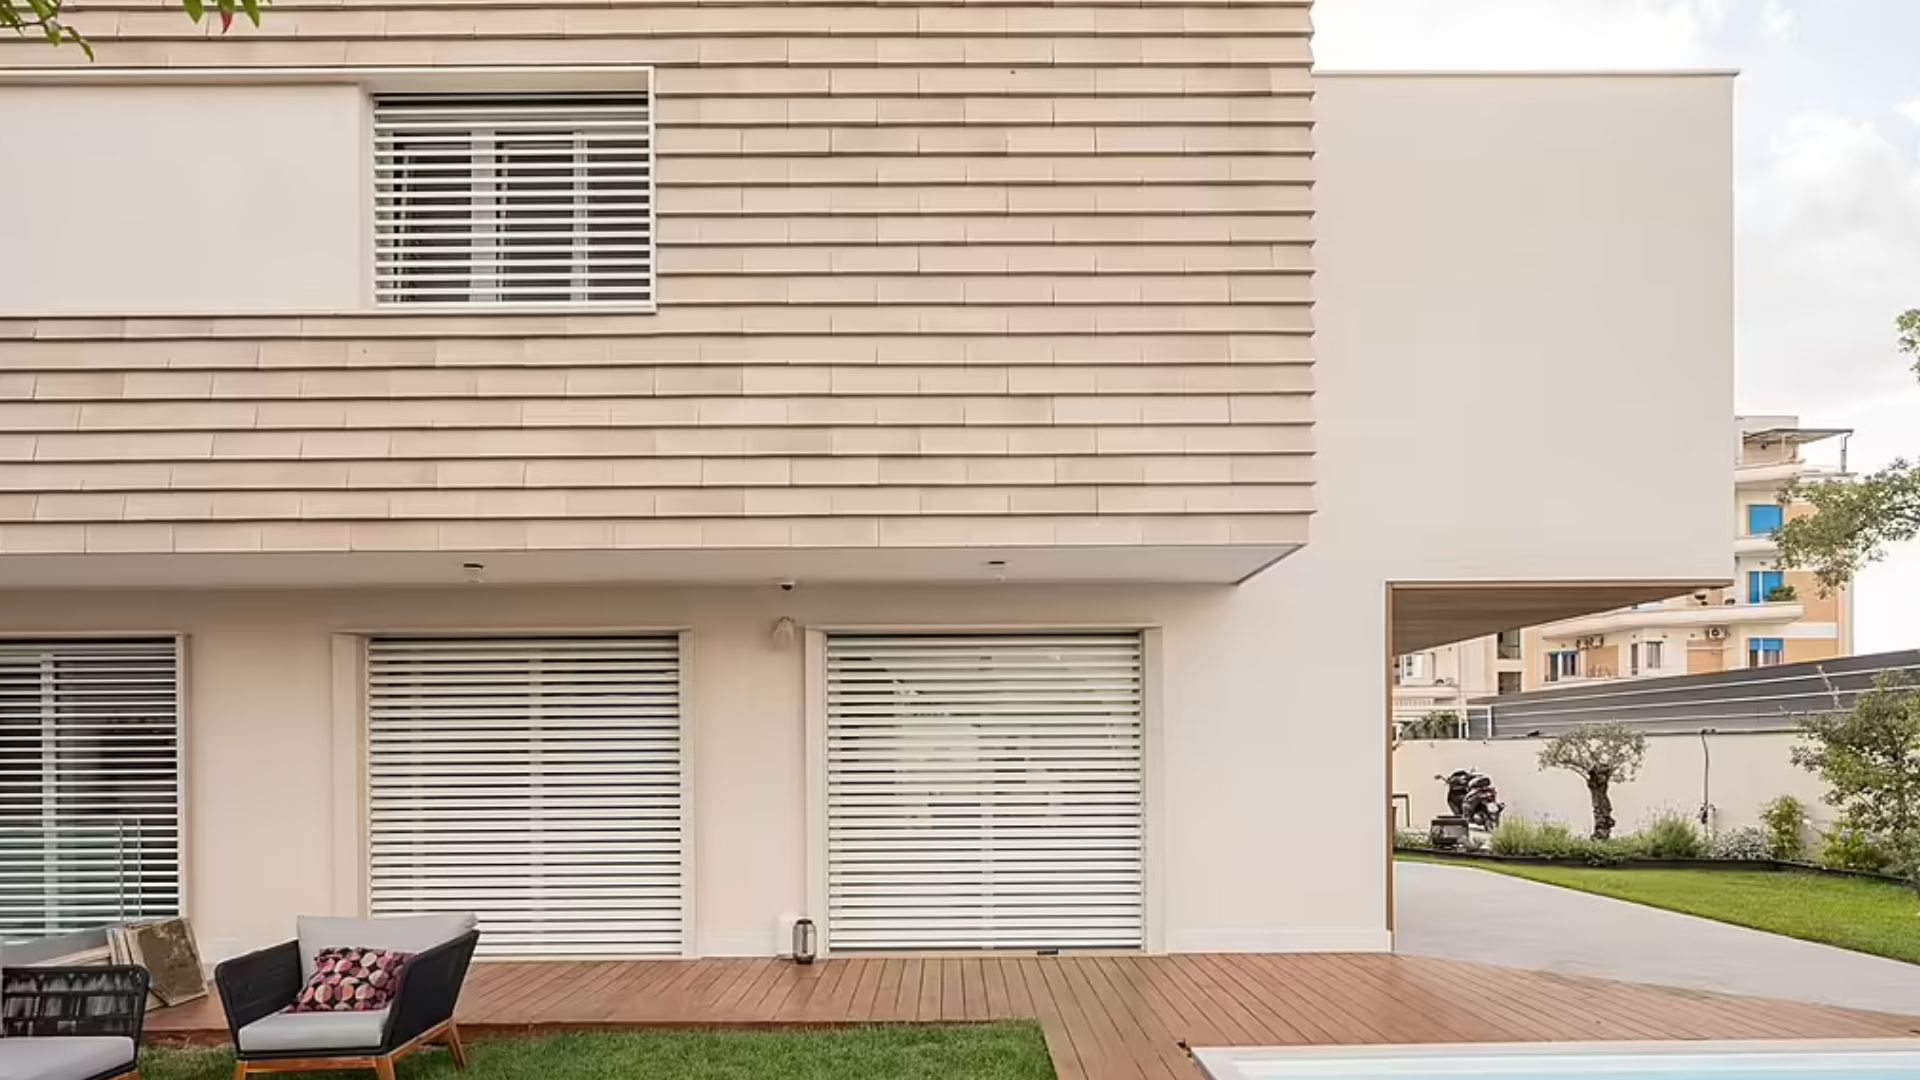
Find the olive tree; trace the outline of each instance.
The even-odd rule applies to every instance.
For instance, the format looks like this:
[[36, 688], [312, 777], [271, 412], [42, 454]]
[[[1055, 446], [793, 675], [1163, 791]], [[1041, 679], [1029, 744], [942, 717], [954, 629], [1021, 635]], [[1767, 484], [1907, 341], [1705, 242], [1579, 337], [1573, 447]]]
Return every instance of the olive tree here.
[[[66, 20], [65, 0], [0, 0], [0, 27], [22, 36], [38, 36], [55, 45], [69, 43], [79, 46], [91, 60], [92, 50], [85, 37]], [[182, 0], [183, 9], [193, 21], [199, 22], [210, 8], [219, 18], [223, 31], [230, 28], [236, 14], [244, 14], [256, 26], [260, 21], [260, 8], [270, 0]]]
[[1617, 722], [1584, 724], [1552, 737], [1541, 750], [1538, 759], [1540, 769], [1561, 768], [1581, 774], [1586, 784], [1592, 805], [1593, 821], [1592, 838], [1598, 840], [1610, 839], [1615, 825], [1610, 790], [1613, 784], [1630, 782], [1637, 774], [1645, 758], [1646, 738], [1643, 734]]
[[1793, 762], [1819, 775], [1829, 788], [1822, 799], [1840, 811], [1841, 824], [1865, 832], [1888, 852], [1897, 871], [1920, 876], [1920, 687], [1902, 678], [1882, 674], [1871, 688], [1857, 695], [1851, 708], [1803, 719], [1799, 727], [1807, 742], [1792, 749]]

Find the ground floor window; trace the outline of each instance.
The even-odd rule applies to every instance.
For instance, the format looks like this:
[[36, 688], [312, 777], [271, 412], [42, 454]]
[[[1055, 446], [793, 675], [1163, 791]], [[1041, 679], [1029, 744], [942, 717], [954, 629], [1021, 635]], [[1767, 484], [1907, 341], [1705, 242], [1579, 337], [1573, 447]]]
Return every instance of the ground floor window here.
[[171, 637], [82, 641], [0, 641], [0, 941], [33, 939], [127, 920], [178, 915], [181, 905], [179, 648]]
[[1777, 666], [1784, 662], [1784, 640], [1779, 638], [1750, 638], [1748, 646], [1748, 665], [1755, 668]]
[[1143, 651], [1138, 633], [830, 635], [827, 639], [826, 726], [828, 930], [831, 949], [1139, 948], [1144, 943], [1143, 878], [1144, 804]]
[[677, 954], [683, 951], [683, 851], [679, 648], [677, 636], [546, 636], [378, 637], [368, 644], [368, 745], [371, 909], [376, 915], [471, 909], [480, 915], [484, 953], [531, 956], [621, 956]]

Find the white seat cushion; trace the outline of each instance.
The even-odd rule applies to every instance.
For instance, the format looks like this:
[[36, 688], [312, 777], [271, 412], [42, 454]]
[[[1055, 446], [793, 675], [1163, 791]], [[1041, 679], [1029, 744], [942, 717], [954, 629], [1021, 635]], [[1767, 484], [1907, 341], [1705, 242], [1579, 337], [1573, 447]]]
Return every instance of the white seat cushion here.
[[302, 1051], [347, 1051], [371, 1049], [379, 1045], [388, 1013], [385, 1009], [376, 1011], [346, 1012], [275, 1013], [242, 1027], [237, 1035], [240, 1050], [255, 1053]]
[[0, 1039], [0, 1080], [81, 1080], [112, 1071], [126, 1071], [134, 1068], [136, 1053], [131, 1038], [116, 1036], [35, 1036]]
[[392, 950], [416, 954], [463, 935], [476, 927], [477, 919], [472, 912], [456, 912], [360, 919], [356, 918], [302, 916], [297, 920], [298, 946], [303, 976], [313, 973], [315, 953], [324, 948], [354, 948]]

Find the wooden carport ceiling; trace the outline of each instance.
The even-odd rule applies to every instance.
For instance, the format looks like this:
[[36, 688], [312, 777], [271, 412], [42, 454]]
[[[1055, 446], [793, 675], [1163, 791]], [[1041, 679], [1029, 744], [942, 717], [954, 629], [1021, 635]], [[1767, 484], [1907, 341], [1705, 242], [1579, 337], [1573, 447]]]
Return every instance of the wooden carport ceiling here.
[[1398, 655], [1495, 633], [1676, 596], [1703, 589], [1725, 586], [1727, 581], [1650, 580], [1627, 582], [1584, 582], [1390, 583], [1391, 642], [1393, 653]]

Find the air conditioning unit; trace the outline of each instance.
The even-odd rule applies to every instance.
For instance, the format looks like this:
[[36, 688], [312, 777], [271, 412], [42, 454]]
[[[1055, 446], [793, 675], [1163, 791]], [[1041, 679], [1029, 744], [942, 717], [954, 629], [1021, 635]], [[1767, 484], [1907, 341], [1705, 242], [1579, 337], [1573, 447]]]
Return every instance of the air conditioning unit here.
[[1723, 626], [1709, 626], [1706, 631], [1706, 637], [1710, 640], [1718, 641], [1726, 638], [1728, 634], [1727, 628]]

